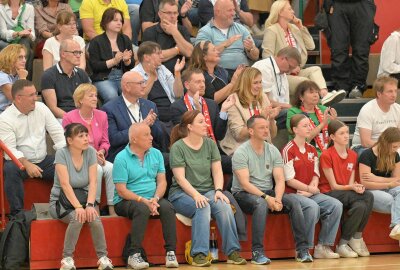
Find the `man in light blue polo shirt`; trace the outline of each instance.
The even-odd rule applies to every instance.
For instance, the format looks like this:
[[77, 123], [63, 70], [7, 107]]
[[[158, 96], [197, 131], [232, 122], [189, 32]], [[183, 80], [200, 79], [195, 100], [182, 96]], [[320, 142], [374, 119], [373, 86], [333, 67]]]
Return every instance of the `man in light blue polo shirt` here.
[[226, 69], [227, 69], [231, 78], [238, 65], [243, 64], [249, 66], [251, 61], [255, 61], [259, 59], [259, 49], [256, 47], [249, 31], [241, 24], [234, 22], [234, 18], [236, 13], [232, 0], [217, 0], [214, 6], [214, 18], [206, 25], [199, 30], [196, 40], [196, 44], [204, 40], [208, 40], [212, 42], [220, 53], [221, 57], [219, 64]]
[[128, 267], [135, 269], [141, 269], [148, 268], [149, 264], [143, 260], [140, 253], [148, 220], [150, 216], [160, 216], [165, 243], [166, 255], [166, 267], [177, 267], [179, 266], [175, 256], [176, 242], [175, 212], [171, 204], [166, 199], [162, 198], [165, 192], [167, 185], [165, 175], [164, 161], [160, 151], [152, 147], [152, 140], [151, 131], [149, 126], [142, 122], [133, 124], [129, 130], [129, 143], [115, 158], [113, 170], [113, 177], [116, 189], [114, 197], [114, 206], [117, 214], [132, 219], [131, 236], [131, 245], [129, 250]]

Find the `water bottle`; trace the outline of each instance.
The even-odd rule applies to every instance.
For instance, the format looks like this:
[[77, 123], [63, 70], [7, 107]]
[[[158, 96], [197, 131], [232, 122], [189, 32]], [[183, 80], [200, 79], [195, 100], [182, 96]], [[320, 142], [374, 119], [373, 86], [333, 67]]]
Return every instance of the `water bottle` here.
[[210, 239], [209, 243], [211, 256], [212, 258], [212, 262], [218, 262], [218, 247], [217, 238], [216, 229], [215, 227], [211, 227], [210, 234]]

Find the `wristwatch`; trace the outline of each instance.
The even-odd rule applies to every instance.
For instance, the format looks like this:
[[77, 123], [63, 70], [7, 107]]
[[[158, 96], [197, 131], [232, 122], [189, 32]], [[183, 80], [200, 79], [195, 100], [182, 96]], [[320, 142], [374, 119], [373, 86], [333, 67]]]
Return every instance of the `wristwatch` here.
[[92, 203], [88, 203], [87, 202], [86, 207], [94, 207], [96, 206]]
[[268, 195], [264, 193], [264, 194], [261, 195], [261, 197], [265, 200], [267, 200], [269, 197], [269, 195]]
[[223, 193], [222, 189], [220, 188], [219, 188], [215, 190], [215, 192], [219, 191], [219, 192]]

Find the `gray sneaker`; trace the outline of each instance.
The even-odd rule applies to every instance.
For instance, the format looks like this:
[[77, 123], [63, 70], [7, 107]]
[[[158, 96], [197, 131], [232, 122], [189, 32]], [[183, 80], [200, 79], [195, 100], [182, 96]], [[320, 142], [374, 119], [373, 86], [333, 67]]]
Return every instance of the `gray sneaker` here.
[[363, 96], [361, 91], [359, 90], [357, 86], [353, 88], [349, 94], [349, 98], [353, 99], [357, 99], [362, 97]]
[[128, 261], [128, 267], [130, 267], [132, 269], [137, 270], [141, 269], [145, 269], [149, 267], [149, 264], [143, 260], [140, 253], [136, 253], [136, 254], [129, 256]]

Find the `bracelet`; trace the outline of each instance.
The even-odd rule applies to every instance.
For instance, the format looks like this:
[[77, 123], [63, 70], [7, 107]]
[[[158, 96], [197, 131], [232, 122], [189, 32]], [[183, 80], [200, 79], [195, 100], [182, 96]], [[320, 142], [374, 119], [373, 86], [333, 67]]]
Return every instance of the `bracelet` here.
[[175, 46], [176, 51], [177, 49], [177, 54], [180, 54], [180, 51], [178, 46]]
[[75, 209], [82, 208], [84, 207], [81, 205], [78, 206], [74, 206]]
[[156, 196], [154, 197], [157, 201], [157, 203], [160, 199], [160, 197]]
[[182, 19], [187, 18], [187, 14], [183, 15], [180, 15], [180, 16]]
[[219, 188], [215, 190], [215, 192], [219, 191], [219, 192], [223, 193], [222, 189], [220, 188]]
[[141, 198], [143, 197], [139, 196], [136, 201], [139, 202], [143, 199]]

